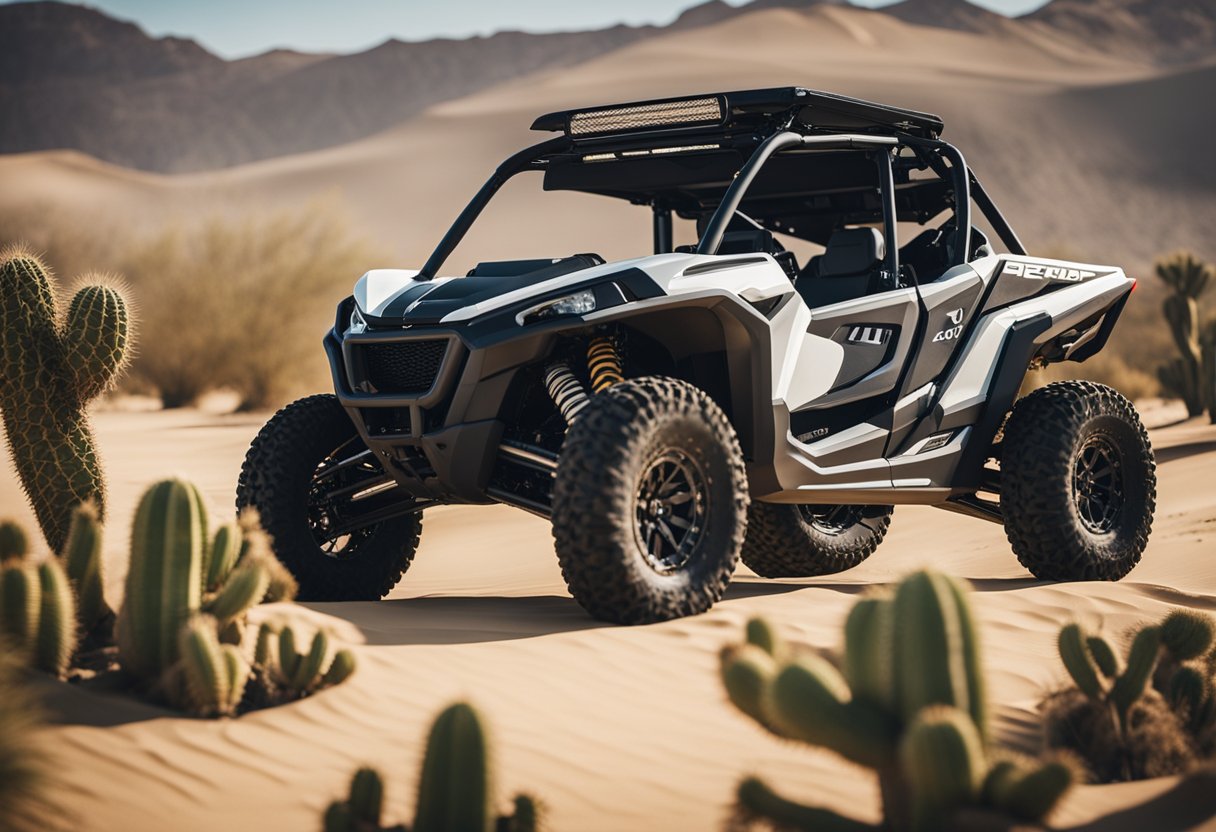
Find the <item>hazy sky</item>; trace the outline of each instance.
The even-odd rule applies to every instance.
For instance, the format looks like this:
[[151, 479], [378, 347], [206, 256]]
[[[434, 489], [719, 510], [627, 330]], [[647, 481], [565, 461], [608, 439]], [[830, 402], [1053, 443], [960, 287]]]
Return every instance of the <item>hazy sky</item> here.
[[[276, 47], [290, 47], [306, 51], [352, 52], [361, 50], [392, 37], [404, 40], [421, 40], [441, 35], [463, 37], [506, 29], [545, 31], [597, 28], [617, 23], [668, 23], [683, 9], [696, 4], [700, 0], [514, 0], [332, 0], [92, 0], [86, 4], [123, 19], [135, 21], [151, 34], [189, 36], [223, 57], [242, 57]], [[1042, 5], [1046, 0], [974, 0], [978, 4], [1013, 16]], [[855, 0], [857, 5], [883, 6], [892, 0]], [[727, 0], [739, 6], [744, 0]]]

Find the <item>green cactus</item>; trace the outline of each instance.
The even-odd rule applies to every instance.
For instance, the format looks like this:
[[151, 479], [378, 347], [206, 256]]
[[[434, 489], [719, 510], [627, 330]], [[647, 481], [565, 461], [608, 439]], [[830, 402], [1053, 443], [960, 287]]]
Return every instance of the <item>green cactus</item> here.
[[0, 570], [0, 638], [6, 641], [33, 667], [60, 677], [65, 674], [75, 650], [77, 641], [75, 602], [67, 576], [58, 562], [52, 558], [36, 566], [12, 561]]
[[350, 805], [343, 801], [335, 801], [328, 806], [323, 818], [323, 832], [358, 832]]
[[1060, 656], [1076, 687], [1050, 696], [1045, 704], [1049, 742], [1079, 753], [1100, 779], [1130, 779], [1183, 770], [1193, 751], [1204, 755], [1216, 747], [1216, 667], [1211, 660], [1216, 624], [1208, 615], [1190, 610], [1174, 610], [1159, 625], [1142, 627], [1134, 634], [1122, 672], [1118, 657], [1103, 638], [1085, 635], [1076, 623], [1064, 627], [1059, 637]]
[[215, 620], [209, 616], [199, 615], [186, 622], [179, 634], [179, 648], [182, 683], [177, 689], [180, 696], [178, 703], [190, 712], [203, 716], [220, 716], [233, 714], [241, 701], [251, 671], [235, 646], [220, 644], [216, 634], [217, 628]]
[[356, 666], [354, 654], [346, 648], [330, 655], [328, 634], [319, 630], [314, 634], [307, 653], [301, 653], [297, 647], [297, 634], [289, 624], [277, 629], [268, 622], [259, 627], [254, 655], [254, 665], [261, 669], [274, 689], [272, 698], [281, 701], [290, 701], [343, 682], [353, 674]]
[[892, 715], [863, 701], [851, 700], [847, 683], [834, 667], [818, 656], [809, 655], [796, 658], [778, 672], [769, 689], [765, 703], [765, 712], [784, 736], [827, 747], [863, 766], [881, 768], [890, 764], [894, 757], [899, 725]]
[[1057, 641], [1058, 651], [1065, 667], [1079, 690], [1093, 701], [1100, 701], [1105, 695], [1105, 686], [1099, 676], [1097, 665], [1085, 635], [1078, 624], [1074, 623], [1061, 628]]
[[137, 508], [131, 535], [130, 565], [126, 580], [126, 594], [118, 626], [120, 657], [124, 668], [147, 680], [157, 680], [178, 658], [178, 634], [183, 624], [200, 611], [202, 594], [202, 561], [207, 529], [207, 516], [201, 495], [192, 484], [175, 478], [155, 483], [146, 491]]
[[986, 701], [979, 661], [977, 636], [966, 597], [961, 587], [954, 579], [929, 571], [913, 573], [900, 583], [895, 596], [894, 674], [897, 705], [904, 722], [910, 722], [922, 708], [935, 704], [953, 705], [970, 714], [982, 737], [987, 737]]
[[39, 565], [38, 574], [40, 585], [40, 611], [34, 663], [39, 669], [57, 676], [64, 676], [76, 648], [77, 632], [75, 603], [68, 577], [58, 562], [52, 559]]
[[1116, 678], [1110, 692], [1110, 698], [1124, 723], [1133, 704], [1143, 696], [1158, 660], [1160, 641], [1160, 629], [1156, 627], [1145, 627], [1137, 633], [1129, 651], [1124, 672]]
[[1100, 636], [1089, 636], [1086, 641], [1089, 652], [1095, 664], [1101, 673], [1108, 679], [1114, 679], [1121, 671], [1121, 665], [1116, 653], [1108, 641]]
[[986, 774], [986, 767], [981, 740], [972, 718], [954, 707], [931, 706], [920, 711], [904, 733], [899, 750], [901, 766], [907, 777], [913, 799], [911, 829], [916, 830], [933, 830], [942, 828], [958, 806], [972, 805], [978, 796]]
[[[844, 626], [843, 675], [823, 658], [811, 654], [775, 659], [755, 644], [774, 640], [753, 635], [772, 631], [766, 623], [750, 623], [747, 643], [721, 651], [722, 675], [730, 699], [740, 710], [778, 735], [827, 747], [845, 758], [876, 770], [883, 802], [884, 828], [903, 830], [936, 829], [949, 824], [955, 813], [966, 808], [1041, 822], [1073, 781], [1073, 770], [1052, 763], [1040, 766], [990, 758], [984, 731], [987, 709], [978, 638], [964, 584], [927, 570], [905, 577], [891, 597], [864, 597], [852, 608]], [[739, 817], [745, 824], [763, 819], [782, 829], [855, 830], [875, 828], [821, 808], [802, 806], [778, 795], [754, 777], [741, 783], [738, 795]]]
[[1194, 610], [1178, 609], [1168, 614], [1160, 625], [1161, 644], [1175, 662], [1184, 662], [1201, 657], [1211, 648], [1216, 632], [1216, 623], [1208, 616]]
[[1182, 398], [1191, 416], [1200, 415], [1204, 410], [1203, 356], [1200, 340], [1200, 325], [1198, 300], [1206, 290], [1214, 274], [1213, 269], [1188, 252], [1179, 252], [1157, 262], [1155, 268], [1157, 275], [1173, 291], [1163, 301], [1163, 311], [1181, 357], [1159, 368], [1159, 377], [1164, 387]]
[[123, 293], [113, 286], [83, 286], [70, 301], [66, 316], [61, 322], [56, 296], [46, 267], [27, 250], [13, 247], [0, 253], [0, 406], [14, 463], [48, 545], [55, 551], [62, 551], [67, 538], [73, 507], [93, 499], [104, 518], [106, 495], [104, 479], [86, 409], [88, 402], [110, 387], [128, 358], [130, 319]]
[[76, 507], [73, 512], [67, 541], [61, 557], [76, 593], [77, 601], [77, 612], [81, 629], [85, 634], [98, 632], [106, 638], [114, 613], [105, 601], [101, 523], [96, 506], [90, 502]]
[[40, 581], [35, 567], [18, 562], [6, 565], [0, 571], [0, 634], [19, 650], [25, 650], [37, 637], [41, 608], [41, 596]]
[[[413, 825], [389, 827], [400, 832], [538, 832], [543, 808], [533, 796], [522, 794], [513, 797], [511, 814], [495, 816], [491, 754], [482, 719], [473, 707], [465, 703], [454, 703], [438, 715], [429, 732], [419, 780]], [[325, 832], [365, 832], [384, 829], [381, 825], [384, 789], [382, 777], [373, 768], [360, 768], [352, 777], [347, 800], [331, 803], [324, 814], [323, 825]]]
[[444, 710], [436, 719], [429, 734], [418, 789], [413, 832], [491, 832], [494, 820], [492, 801], [493, 789], [488, 744], [479, 714], [469, 704], [457, 703]]
[[763, 698], [770, 687], [777, 671], [777, 664], [769, 653], [754, 644], [750, 643], [725, 647], [721, 659], [723, 681], [729, 698], [736, 707], [770, 730], [777, 732], [765, 715]]
[[118, 621], [120, 659], [125, 668], [154, 686], [178, 659], [180, 643], [176, 635], [183, 624], [201, 611], [215, 624], [217, 637], [226, 644], [240, 644], [247, 610], [267, 595], [273, 577], [263, 556], [244, 547], [244, 527], [237, 523], [220, 526], [214, 539], [208, 542], [208, 516], [200, 493], [194, 485], [176, 478], [157, 482], [146, 491], [137, 509], [131, 539], [131, 560], [126, 582], [126, 599]]
[[343, 649], [336, 652], [329, 668], [322, 678], [319, 688], [325, 688], [340, 684], [345, 681], [354, 673], [356, 666], [354, 655], [350, 650]]
[[382, 814], [384, 787], [382, 779], [376, 770], [365, 767], [356, 771], [351, 783], [349, 802], [353, 817], [363, 823], [379, 826]]
[[0, 564], [13, 560], [22, 560], [29, 552], [28, 538], [23, 527], [11, 520], [2, 520], [0, 524]]

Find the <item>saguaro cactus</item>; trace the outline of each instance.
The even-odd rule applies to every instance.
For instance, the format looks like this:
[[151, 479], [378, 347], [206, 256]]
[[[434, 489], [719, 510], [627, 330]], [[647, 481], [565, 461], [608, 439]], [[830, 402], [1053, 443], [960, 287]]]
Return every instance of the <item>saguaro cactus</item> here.
[[1163, 366], [1158, 373], [1163, 385], [1183, 399], [1191, 417], [1203, 413], [1205, 384], [1200, 329], [1198, 299], [1206, 290], [1213, 275], [1213, 269], [1188, 252], [1179, 252], [1156, 262], [1155, 273], [1173, 292], [1163, 301], [1163, 312], [1180, 354], [1179, 358]]
[[[429, 732], [418, 788], [413, 826], [397, 825], [387, 829], [412, 832], [535, 832], [539, 828], [541, 808], [532, 796], [520, 794], [513, 797], [511, 814], [497, 816], [494, 807], [493, 772], [488, 740], [481, 717], [473, 707], [465, 703], [454, 703], [438, 715]], [[363, 832], [382, 829], [380, 822], [384, 791], [382, 779], [374, 769], [364, 768], [354, 773], [348, 800], [332, 803], [324, 816], [324, 832]]]
[[[1042, 820], [1073, 781], [1072, 769], [1062, 761], [1030, 764], [995, 757], [988, 745], [986, 699], [977, 633], [963, 584], [927, 570], [907, 576], [892, 597], [863, 597], [846, 619], [841, 672], [817, 654], [793, 655], [763, 623], [749, 623], [746, 644], [727, 647], [722, 654], [722, 674], [731, 702], [767, 729], [782, 737], [825, 746], [849, 760], [874, 769], [880, 782], [885, 827], [897, 830], [948, 829], [956, 812], [967, 809], [1032, 821]], [[737, 796], [742, 820], [763, 819], [784, 829], [865, 830], [873, 827], [822, 808], [803, 806], [782, 797], [756, 778], [742, 782]]]
[[80, 288], [70, 301], [66, 316], [61, 318], [47, 268], [32, 254], [19, 248], [0, 252], [0, 406], [14, 463], [48, 544], [55, 551], [61, 551], [67, 539], [72, 509], [92, 499], [103, 516], [106, 494], [102, 471], [85, 408], [89, 401], [110, 387], [127, 360], [130, 337], [130, 318], [126, 302], [119, 288], [94, 284]]

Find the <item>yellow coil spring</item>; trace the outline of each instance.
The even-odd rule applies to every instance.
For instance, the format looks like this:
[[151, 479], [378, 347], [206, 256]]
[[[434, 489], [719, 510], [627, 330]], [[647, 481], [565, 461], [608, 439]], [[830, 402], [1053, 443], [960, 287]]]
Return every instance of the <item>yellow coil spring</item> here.
[[587, 360], [592, 389], [593, 393], [598, 393], [619, 382], [623, 381], [623, 367], [613, 339], [609, 337], [600, 336], [592, 339], [588, 348]]

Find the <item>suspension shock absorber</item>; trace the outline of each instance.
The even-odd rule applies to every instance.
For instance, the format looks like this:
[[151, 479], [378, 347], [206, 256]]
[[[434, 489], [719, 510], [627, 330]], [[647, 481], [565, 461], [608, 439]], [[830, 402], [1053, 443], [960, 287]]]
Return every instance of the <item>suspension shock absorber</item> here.
[[623, 380], [623, 366], [614, 339], [608, 336], [597, 336], [590, 341], [587, 354], [587, 361], [592, 391], [598, 393]]
[[566, 361], [559, 361], [546, 366], [544, 380], [546, 388], [567, 425], [571, 424], [581, 410], [587, 406], [589, 399], [582, 382], [574, 375]]

